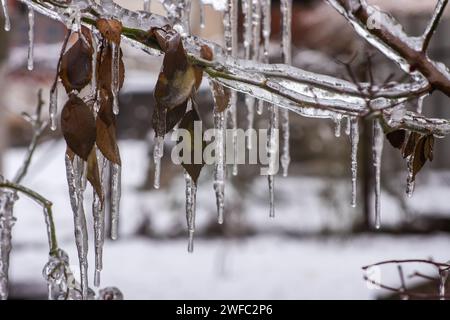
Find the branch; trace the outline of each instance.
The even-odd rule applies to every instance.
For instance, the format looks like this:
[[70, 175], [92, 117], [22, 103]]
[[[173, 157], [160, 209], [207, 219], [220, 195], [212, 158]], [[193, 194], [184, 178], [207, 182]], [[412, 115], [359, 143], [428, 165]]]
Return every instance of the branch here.
[[31, 160], [40, 138], [45, 130], [48, 124], [46, 121], [41, 120], [42, 109], [44, 102], [42, 99], [42, 90], [39, 90], [38, 95], [38, 104], [36, 110], [35, 116], [32, 117], [25, 113], [24, 116], [28, 122], [32, 125], [33, 134], [32, 139], [28, 148], [23, 164], [16, 174], [14, 179], [14, 183], [19, 184], [27, 173]]
[[423, 36], [422, 52], [426, 52], [427, 50], [432, 37], [436, 30], [440, 22], [441, 18], [448, 3], [448, 0], [438, 0], [432, 19], [431, 19]]
[[[418, 45], [418, 39], [407, 35], [403, 30], [402, 26], [390, 16], [374, 7], [367, 5], [365, 1], [359, 0], [327, 0], [330, 5], [334, 7], [337, 11], [347, 19], [358, 34], [389, 58], [395, 62], [407, 73], [411, 73], [417, 77], [424, 76], [433, 88], [439, 90], [450, 97], [450, 73], [447, 67], [441, 63], [431, 60], [426, 53], [422, 51], [423, 45]], [[429, 38], [430, 38], [442, 14], [444, 8], [447, 1], [441, 1], [437, 7], [431, 23]]]
[[[436, 71], [428, 81], [417, 76], [411, 83], [399, 84], [388, 84], [374, 89], [370, 83], [358, 83], [358, 85], [333, 77], [312, 73], [295, 67], [284, 65], [257, 64], [233, 58], [227, 55], [224, 49], [216, 44], [194, 36], [185, 36], [184, 46], [192, 63], [203, 68], [206, 74], [215, 81], [234, 90], [244, 93], [307, 117], [322, 118], [335, 118], [339, 115], [352, 117], [381, 116], [390, 124], [391, 109], [412, 99], [428, 94], [434, 89], [439, 89], [445, 93], [450, 93], [450, 76], [441, 75]], [[134, 12], [115, 4], [108, 10], [90, 0], [90, 7], [82, 12], [82, 20], [84, 24], [95, 28], [96, 19], [101, 16], [114, 16], [120, 18], [124, 25], [122, 37], [125, 41], [149, 54], [160, 55], [161, 51], [158, 45], [147, 33], [150, 28], [168, 23], [166, 18], [152, 13]], [[20, 0], [46, 16], [70, 25], [73, 19], [67, 12], [65, 1], [35, 0]], [[395, 124], [416, 131], [434, 133], [433, 124], [439, 124], [437, 135], [450, 132], [449, 122], [445, 120], [428, 120], [411, 124], [411, 120], [421, 119], [419, 116], [408, 114]], [[204, 61], [199, 52], [202, 45], [210, 46], [215, 54], [214, 61]], [[437, 68], [424, 54], [420, 61], [424, 60], [430, 69], [437, 70]], [[340, 6], [341, 1], [346, 4], [347, 0], [329, 0], [334, 6]], [[350, 21], [357, 19], [349, 16]], [[370, 100], [370, 109], [367, 107]], [[343, 8], [342, 13], [347, 14]]]
[[9, 189], [14, 191], [23, 193], [29, 197], [34, 200], [43, 207], [44, 211], [44, 216], [46, 221], [47, 227], [49, 245], [50, 251], [50, 255], [57, 254], [58, 248], [56, 233], [52, 211], [52, 202], [51, 202], [36, 192], [30, 189], [18, 184], [6, 181], [0, 181], [0, 189]]

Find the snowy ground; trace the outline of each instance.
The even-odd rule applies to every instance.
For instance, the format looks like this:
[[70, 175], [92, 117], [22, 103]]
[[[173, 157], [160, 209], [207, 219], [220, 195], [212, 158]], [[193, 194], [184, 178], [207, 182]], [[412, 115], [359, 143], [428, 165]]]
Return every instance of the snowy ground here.
[[[153, 228], [162, 234], [177, 224], [184, 223], [183, 202], [183, 184], [181, 180], [168, 189], [160, 192], [139, 192], [135, 189], [141, 184], [146, 168], [147, 147], [143, 142], [127, 141], [121, 145], [124, 167], [121, 231], [122, 239], [117, 242], [107, 242], [104, 249], [105, 259], [102, 286], [117, 285], [128, 299], [371, 299], [381, 295], [381, 291], [368, 289], [362, 278], [361, 266], [386, 259], [425, 258], [447, 261], [450, 255], [447, 251], [450, 235], [396, 237], [390, 236], [325, 237], [294, 238], [286, 236], [284, 232], [313, 231], [327, 225], [339, 230], [353, 214], [346, 204], [326, 201], [320, 195], [331, 186], [329, 182], [316, 178], [294, 177], [278, 183], [279, 202], [276, 220], [269, 220], [266, 196], [266, 183], [261, 179], [256, 181], [252, 192], [244, 197], [247, 201], [244, 205], [246, 223], [258, 230], [258, 236], [237, 240], [196, 240], [194, 255], [186, 253], [186, 240], [152, 240], [135, 236], [135, 232], [145, 216], [151, 220]], [[67, 197], [63, 159], [64, 146], [61, 142], [44, 144], [39, 148], [24, 184], [36, 190], [53, 201], [55, 205], [55, 218], [60, 246], [70, 254], [73, 270], [77, 269], [76, 251], [73, 241], [72, 217]], [[18, 285], [30, 284], [35, 290], [45, 292], [41, 271], [47, 259], [45, 229], [40, 207], [24, 198], [17, 203], [15, 212], [18, 219], [14, 232], [14, 246], [11, 258], [11, 283]], [[434, 211], [443, 214], [450, 211], [450, 205], [444, 195], [450, 192], [447, 182], [448, 174], [433, 174], [418, 189], [412, 204], [417, 211], [432, 204]], [[214, 197], [209, 181], [204, 181], [200, 186], [198, 217], [200, 230], [214, 215]], [[385, 223], [394, 223], [399, 220], [398, 205], [390, 196], [383, 195], [383, 213]], [[10, 177], [20, 164], [23, 150], [11, 150], [6, 157], [6, 177]], [[339, 199], [348, 199], [349, 183], [339, 182], [334, 182], [332, 192]], [[397, 275], [388, 272], [380, 274], [383, 281], [396, 283]], [[231, 189], [227, 194], [230, 199], [239, 194]], [[89, 254], [93, 265], [93, 248]]]

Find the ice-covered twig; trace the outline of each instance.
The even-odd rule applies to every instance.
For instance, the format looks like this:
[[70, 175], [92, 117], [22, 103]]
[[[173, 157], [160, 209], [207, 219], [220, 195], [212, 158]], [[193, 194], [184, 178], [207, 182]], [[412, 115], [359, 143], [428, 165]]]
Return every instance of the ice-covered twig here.
[[32, 125], [33, 135], [26, 154], [24, 161], [22, 165], [18, 171], [13, 181], [19, 185], [26, 174], [30, 164], [33, 155], [39, 141], [48, 124], [47, 121], [43, 121], [41, 118], [42, 112], [42, 108], [44, 104], [42, 97], [42, 90], [39, 90], [38, 95], [38, 104], [36, 110], [35, 116], [29, 116], [28, 114], [24, 114], [25, 119]]
[[421, 51], [425, 53], [427, 50], [432, 37], [436, 30], [439, 24], [445, 9], [448, 3], [448, 0], [438, 0], [432, 19], [431, 19], [423, 36], [423, 40], [422, 47]]

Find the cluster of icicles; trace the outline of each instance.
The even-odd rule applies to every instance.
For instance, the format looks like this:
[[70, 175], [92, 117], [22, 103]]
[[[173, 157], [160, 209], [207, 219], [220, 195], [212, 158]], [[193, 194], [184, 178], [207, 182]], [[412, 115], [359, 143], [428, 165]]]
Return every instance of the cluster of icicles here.
[[[204, 4], [211, 4], [223, 10], [225, 49], [229, 56], [255, 62], [269, 63], [269, 49], [271, 32], [271, 0], [224, 0], [218, 1], [202, 0], [200, 14], [200, 25], [204, 28]], [[87, 170], [84, 162], [77, 157], [72, 163], [71, 158], [66, 158], [67, 175], [75, 224], [75, 232], [80, 261], [82, 297], [88, 297], [87, 256], [88, 247], [85, 214], [83, 206]], [[247, 128], [253, 128], [255, 113], [261, 115], [266, 107], [269, 113], [269, 134], [268, 151], [269, 157], [276, 157], [280, 148], [280, 159], [283, 176], [287, 176], [290, 161], [289, 142], [289, 115], [287, 109], [246, 95], [245, 102], [247, 109]], [[237, 129], [237, 91], [232, 91], [229, 106], [225, 112], [220, 112], [217, 105], [214, 109], [214, 124], [216, 131], [217, 154], [214, 169], [214, 184], [219, 224], [224, 222], [225, 184], [227, 169], [225, 161], [225, 128]], [[121, 175], [120, 166], [109, 163], [99, 152], [98, 154], [103, 184], [107, 179], [110, 171], [111, 219], [111, 237], [116, 240], [118, 234]], [[351, 139], [352, 206], [356, 206], [357, 184], [357, 160], [359, 136], [358, 118], [331, 112], [326, 116], [335, 120], [337, 137], [341, 136], [341, 121], [346, 117], [347, 127], [345, 131]], [[105, 208], [94, 191], [93, 207], [95, 235], [95, 285], [99, 286], [102, 267], [102, 248], [105, 236]], [[189, 34], [190, 26], [189, 16], [191, 0], [162, 0], [163, 5], [168, 12], [168, 17], [181, 34]], [[383, 145], [383, 130], [376, 119], [374, 125], [373, 154], [373, 164], [376, 172], [375, 179], [376, 210], [375, 225], [380, 228], [380, 170]], [[292, 0], [280, 0], [282, 34], [281, 47], [283, 62], [289, 66], [292, 62], [291, 50]], [[111, 0], [101, 0], [100, 5], [101, 11], [129, 22], [130, 26], [146, 28], [145, 19], [138, 19], [150, 11], [151, 0], [144, 0], [144, 9], [137, 14], [122, 8], [124, 14], [117, 16], [116, 4]], [[193, 239], [195, 228], [195, 216], [197, 185], [186, 172], [186, 210], [189, 238], [188, 251], [193, 252]], [[72, 1], [70, 19], [62, 19], [58, 12], [54, 14], [61, 20], [68, 23], [68, 28], [79, 32], [81, 25], [81, 9], [89, 5], [89, 1], [84, 0]], [[160, 188], [161, 162], [164, 152], [164, 138], [156, 138], [153, 155], [155, 168], [154, 187]], [[114, 113], [119, 114], [118, 93], [118, 66], [119, 48], [115, 47], [113, 55], [112, 72], [112, 89], [114, 100]], [[33, 70], [34, 24], [34, 9], [29, 5], [29, 42], [28, 69]], [[50, 106], [50, 121], [52, 130], [56, 130], [57, 102], [57, 85], [51, 89]], [[275, 172], [269, 171], [268, 178], [270, 210], [270, 217], [275, 217], [274, 200]], [[244, 55], [239, 58], [238, 27], [238, 17], [240, 3], [244, 21], [243, 48]], [[4, 29], [9, 31], [11, 27], [6, 0], [1, 0], [5, 23]], [[152, 50], [131, 40], [127, 41], [133, 45], [153, 54]], [[408, 195], [412, 195], [413, 181], [409, 178]], [[238, 175], [238, 168], [235, 163], [231, 171], [233, 175]], [[278, 130], [281, 131], [281, 147], [278, 146]], [[253, 148], [252, 140], [247, 140], [247, 149]], [[233, 148], [237, 151], [237, 136], [233, 140]], [[39, 11], [54, 18], [49, 12]], [[25, 3], [32, 4], [30, 0], [21, 0]], [[223, 2], [223, 7], [214, 2]], [[96, 85], [93, 79], [93, 90]], [[216, 87], [211, 85], [211, 91]]]

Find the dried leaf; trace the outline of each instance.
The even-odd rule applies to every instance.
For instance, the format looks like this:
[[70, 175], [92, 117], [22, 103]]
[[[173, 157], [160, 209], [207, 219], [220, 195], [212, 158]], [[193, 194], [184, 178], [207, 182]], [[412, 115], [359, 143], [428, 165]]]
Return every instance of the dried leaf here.
[[200, 51], [200, 56], [204, 59], [210, 61], [214, 60], [213, 59], [213, 53], [212, 49], [208, 46], [206, 45], [202, 45]]
[[[194, 125], [195, 121], [201, 121], [199, 115], [194, 108], [186, 113], [181, 122], [179, 128], [185, 129], [190, 132], [191, 140], [191, 145], [189, 150], [183, 150], [190, 153], [190, 160], [191, 158], [190, 164], [182, 163], [182, 165], [191, 177], [196, 184], [198, 179], [198, 178], [202, 169], [204, 165], [203, 156], [202, 157], [202, 164], [195, 164], [194, 153], [195, 142], [194, 137]], [[204, 150], [207, 144], [202, 140], [202, 156]]]
[[[111, 90], [112, 76], [112, 49], [110, 45], [105, 46], [98, 54], [97, 59], [97, 81], [99, 87], [109, 91]], [[123, 55], [122, 50], [120, 50], [119, 73], [119, 88], [120, 90], [123, 86], [125, 78], [125, 68], [123, 60]]]
[[103, 203], [103, 194], [101, 181], [100, 177], [100, 173], [96, 152], [96, 148], [92, 148], [92, 150], [88, 158], [87, 163], [87, 179], [90, 183], [97, 194]]
[[97, 20], [96, 25], [98, 29], [104, 38], [117, 44], [118, 45], [120, 45], [121, 39], [121, 35], [123, 27], [121, 22], [117, 20], [111, 19], [105, 19], [101, 18]]
[[427, 138], [426, 136], [420, 138], [417, 142], [414, 152], [413, 165], [413, 179], [414, 181], [417, 174], [423, 167], [426, 162], [427, 158], [425, 156], [425, 151], [424, 153], [425, 146], [425, 142]]
[[435, 140], [433, 135], [428, 135], [425, 140], [424, 147], [424, 156], [427, 160], [432, 161], [433, 161], [434, 157], [433, 151], [434, 147], [434, 142]]
[[[178, 123], [181, 121], [185, 114], [187, 109], [187, 101], [185, 101], [185, 102], [178, 106], [169, 110], [167, 110], [166, 115], [165, 134], [169, 133], [176, 125]], [[157, 113], [155, 112], [154, 111], [152, 120], [153, 124], [153, 126], [155, 129], [158, 125]]]
[[83, 100], [73, 95], [71, 95], [68, 101], [63, 108], [61, 116], [61, 126], [64, 137], [69, 148], [82, 159], [87, 160], [96, 140], [96, 130], [95, 119], [90, 109]]
[[213, 96], [219, 112], [222, 112], [226, 110], [229, 104], [230, 100], [230, 90], [228, 89], [216, 82], [213, 82]]
[[59, 71], [59, 75], [66, 90], [69, 93], [75, 90], [80, 91], [91, 82], [92, 74], [92, 59], [93, 51], [89, 44], [79, 38], [75, 43], [63, 56], [61, 62], [61, 66]]
[[408, 156], [412, 155], [415, 149], [416, 144], [420, 136], [419, 134], [415, 132], [411, 132], [408, 138], [408, 140], [406, 144], [405, 143], [402, 152], [403, 158], [407, 158]]
[[402, 129], [401, 129], [390, 132], [386, 136], [387, 138], [390, 143], [394, 148], [398, 149], [402, 149], [404, 142], [405, 144], [406, 135], [406, 131]]

